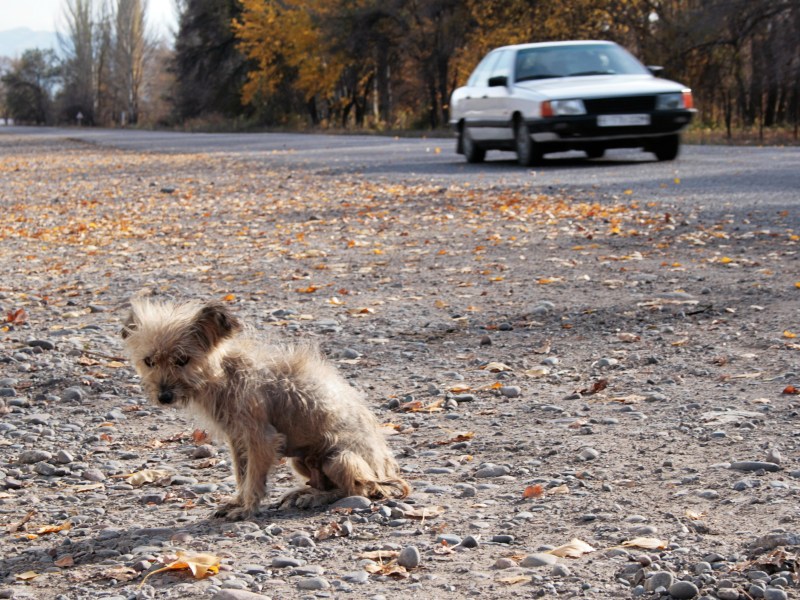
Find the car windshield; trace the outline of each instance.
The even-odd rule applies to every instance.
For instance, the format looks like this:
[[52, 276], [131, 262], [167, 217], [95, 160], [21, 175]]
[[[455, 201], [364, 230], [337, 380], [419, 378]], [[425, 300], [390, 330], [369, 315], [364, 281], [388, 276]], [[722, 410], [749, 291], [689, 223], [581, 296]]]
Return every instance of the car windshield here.
[[640, 62], [623, 48], [614, 44], [581, 44], [559, 46], [539, 47], [522, 49], [517, 53], [515, 67], [515, 82], [541, 79], [580, 76], [632, 74], [646, 74], [650, 72]]

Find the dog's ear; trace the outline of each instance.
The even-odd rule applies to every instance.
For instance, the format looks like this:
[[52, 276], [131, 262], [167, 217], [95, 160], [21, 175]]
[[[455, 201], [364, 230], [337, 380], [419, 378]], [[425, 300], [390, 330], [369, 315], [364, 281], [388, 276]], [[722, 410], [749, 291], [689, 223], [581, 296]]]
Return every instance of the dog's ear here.
[[131, 309], [120, 331], [120, 334], [123, 340], [127, 340], [138, 328], [138, 320], [135, 313], [134, 309]]
[[229, 312], [227, 307], [219, 303], [209, 303], [201, 308], [198, 313], [193, 328], [193, 332], [202, 348], [207, 351], [214, 347], [221, 341], [233, 335], [241, 330], [241, 322]]

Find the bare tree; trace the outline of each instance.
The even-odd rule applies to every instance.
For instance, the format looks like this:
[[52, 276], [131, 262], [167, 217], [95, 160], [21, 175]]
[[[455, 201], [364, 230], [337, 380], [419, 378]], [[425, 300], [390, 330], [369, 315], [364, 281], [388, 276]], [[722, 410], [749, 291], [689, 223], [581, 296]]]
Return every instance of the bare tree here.
[[114, 77], [118, 93], [117, 98], [121, 124], [136, 124], [139, 118], [141, 94], [146, 62], [153, 46], [151, 39], [146, 27], [147, 0], [117, 0], [115, 24]]
[[62, 116], [72, 121], [80, 116], [88, 124], [93, 124], [95, 113], [94, 39], [94, 26], [93, 22], [94, 0], [66, 0], [64, 11], [67, 33], [57, 35], [65, 58], [63, 65], [64, 88], [61, 95], [62, 109]]

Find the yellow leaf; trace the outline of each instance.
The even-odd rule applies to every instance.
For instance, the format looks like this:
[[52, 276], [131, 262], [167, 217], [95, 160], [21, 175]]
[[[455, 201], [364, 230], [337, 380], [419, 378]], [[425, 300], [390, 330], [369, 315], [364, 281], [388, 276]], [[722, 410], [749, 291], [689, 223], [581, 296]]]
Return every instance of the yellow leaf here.
[[724, 264], [728, 264], [734, 262], [732, 261], [734, 260], [729, 257], [725, 256], [719, 259], [720, 264], [721, 263]]
[[468, 385], [464, 384], [456, 384], [449, 389], [453, 393], [461, 393], [469, 391], [472, 388]]
[[337, 306], [343, 305], [345, 303], [337, 297], [333, 297], [328, 300], [329, 304]]
[[146, 469], [141, 471], [140, 471], [133, 474], [127, 478], [127, 483], [135, 487], [143, 485], [146, 483], [152, 483], [166, 477], [169, 473], [168, 471], [156, 469]]
[[799, 289], [800, 289], [800, 281], [799, 281], [795, 283], [795, 287]]
[[517, 576], [500, 578], [496, 581], [508, 585], [513, 585], [521, 583], [527, 583], [532, 581], [532, 577], [528, 576], [519, 575]]
[[15, 575], [15, 579], [23, 581], [29, 581], [39, 576], [39, 574], [31, 570], [26, 572]]
[[236, 296], [234, 294], [230, 293], [225, 296], [224, 296], [222, 300], [226, 302], [233, 302], [236, 298]]
[[510, 371], [513, 369], [507, 365], [503, 363], [497, 362], [491, 362], [481, 367], [481, 369], [496, 373], [497, 372]]
[[656, 538], [638, 537], [633, 539], [622, 542], [621, 547], [633, 547], [645, 549], [666, 549], [668, 545], [668, 542]]
[[788, 330], [785, 330], [783, 333], [783, 337], [790, 339], [793, 339], [797, 337], [797, 334], [794, 333]]
[[441, 506], [431, 506], [429, 507], [413, 508], [403, 511], [403, 516], [412, 519], [421, 520], [435, 518], [444, 514], [445, 508]]
[[391, 550], [380, 550], [376, 551], [370, 551], [364, 552], [358, 556], [359, 558], [377, 561], [383, 561], [387, 559], [393, 559], [399, 557], [399, 551]]
[[62, 531], [71, 529], [71, 523], [68, 521], [66, 521], [60, 525], [50, 526], [45, 526], [38, 529], [36, 533], [40, 535], [45, 534], [54, 533]]
[[577, 558], [581, 556], [595, 551], [595, 549], [587, 543], [579, 539], [575, 538], [568, 543], [547, 552], [559, 557]]
[[143, 579], [141, 585], [151, 576], [155, 574], [167, 571], [180, 570], [189, 569], [196, 579], [202, 579], [208, 576], [211, 576], [219, 572], [220, 558], [211, 554], [201, 553], [186, 553], [179, 550], [176, 554], [176, 560], [162, 568], [151, 572]]

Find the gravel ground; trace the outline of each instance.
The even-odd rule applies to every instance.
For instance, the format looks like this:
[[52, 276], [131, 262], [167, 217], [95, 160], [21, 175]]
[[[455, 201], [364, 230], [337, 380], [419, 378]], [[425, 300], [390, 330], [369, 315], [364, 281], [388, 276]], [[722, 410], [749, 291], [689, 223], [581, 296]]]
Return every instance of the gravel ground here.
[[[632, 193], [614, 197], [524, 186], [407, 184], [318, 171], [299, 172], [232, 155], [147, 155], [73, 143], [7, 137], [0, 149], [0, 246], [5, 269], [0, 284], [0, 548], [0, 598], [84, 599], [105, 598], [461, 598], [465, 597], [778, 599], [797, 597], [800, 475], [800, 341], [798, 235], [785, 212], [704, 221], [697, 214]], [[278, 510], [265, 506], [257, 519], [237, 524], [211, 518], [212, 508], [234, 489], [227, 448], [208, 439], [187, 414], [147, 404], [117, 338], [128, 297], [145, 288], [164, 296], [223, 300], [274, 340], [315, 339], [354, 385], [365, 392], [414, 491], [405, 502], [374, 503], [355, 497], [323, 510]], [[197, 579], [187, 567], [154, 572], [181, 557], [184, 565], [197, 566], [196, 552], [220, 559], [219, 573]], [[271, 500], [295, 485], [286, 466], [271, 477]]]

